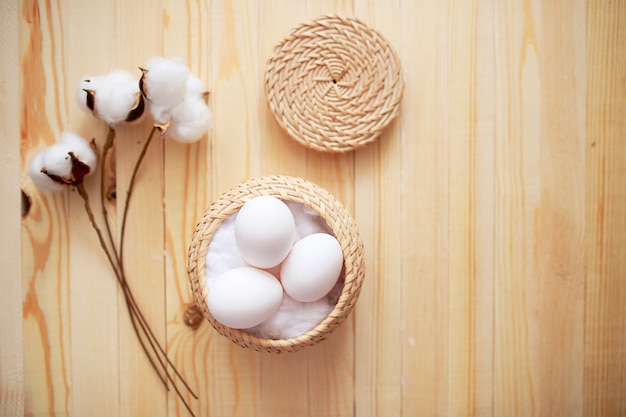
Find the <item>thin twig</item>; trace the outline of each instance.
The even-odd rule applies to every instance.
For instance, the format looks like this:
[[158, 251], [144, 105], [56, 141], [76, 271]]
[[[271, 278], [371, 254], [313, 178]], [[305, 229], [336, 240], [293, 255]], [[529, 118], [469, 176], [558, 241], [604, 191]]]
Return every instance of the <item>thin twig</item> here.
[[[136, 302], [126, 280], [121, 285], [130, 303], [142, 329], [148, 338], [150, 344], [157, 355], [159, 362], [167, 374], [167, 368], [158, 355], [159, 351], [163, 356], [167, 364], [171, 366], [174, 373], [181, 381], [185, 387], [195, 399], [199, 398], [191, 388], [169, 358], [166, 352], [151, 329]], [[168, 378], [174, 382], [168, 374]]]
[[[160, 363], [167, 374], [167, 368], [158, 355], [158, 351], [162, 354], [167, 364], [170, 365], [174, 373], [180, 380], [187, 390], [195, 399], [199, 398], [192, 389], [167, 355], [166, 350], [162, 347], [157, 338], [151, 329], [133, 297], [127, 282], [123, 282], [122, 286], [125, 292], [128, 291], [128, 296], [132, 303], [140, 325], [146, 335], [158, 358]], [[154, 346], [152, 343], [150, 340], [154, 340]], [[168, 379], [172, 380], [168, 374]]]
[[[105, 241], [101, 230], [97, 224], [90, 202], [88, 194], [82, 182], [75, 185], [78, 192], [84, 202], [84, 206], [91, 224], [97, 235], [101, 246], [103, 249], [111, 266], [115, 273], [118, 281], [123, 287], [127, 285], [123, 272], [124, 271], [118, 269], [116, 264], [105, 243]], [[143, 350], [150, 359], [150, 363], [161, 379], [167, 388], [167, 385], [150, 356], [145, 345], [141, 343]], [[136, 327], [134, 325], [136, 335], [141, 342], [141, 339]], [[128, 301], [128, 296], [126, 296], [126, 297]]]
[[[194, 398], [198, 400], [198, 396], [194, 393], [176, 368], [173, 364], [149, 327], [145, 318], [138, 307], [126, 280], [124, 275], [123, 264], [119, 264], [120, 269], [116, 268], [116, 264], [105, 243], [104, 237], [95, 219], [88, 195], [82, 182], [75, 185], [84, 202], [84, 206], [91, 224], [97, 235], [101, 246], [105, 252], [108, 260], [116, 275], [118, 281], [124, 290], [125, 300], [130, 314], [132, 326], [141, 346], [149, 361], [152, 367], [167, 390], [169, 391], [167, 380], [171, 382], [179, 398], [192, 416], [196, 416], [183, 396], [174, 380], [167, 370], [167, 366], [160, 357], [159, 352], [163, 355], [166, 361], [172, 368], [175, 374], [181, 381], [185, 387]], [[156, 364], [153, 359], [140, 335], [137, 322], [147, 339], [159, 363], [165, 372], [166, 378], [161, 375]]]
[[[111, 230], [107, 207], [107, 202], [106, 177], [107, 157], [114, 144], [115, 136], [115, 130], [111, 127], [109, 127], [108, 135], [104, 144], [101, 158], [100, 195], [102, 211], [105, 225], [110, 244], [119, 270], [124, 277], [124, 279], [119, 280], [124, 292], [127, 306], [131, 315], [131, 321], [136, 333], [138, 333], [137, 322], [138, 321], [153, 350], [156, 350], [152, 341], [146, 331], [146, 321], [136, 303], [125, 278], [124, 270], [116, 248], [116, 243]], [[165, 379], [159, 373], [159, 377], [166, 386]], [[149, 359], [152, 363], [153, 367], [156, 367], [151, 356]], [[161, 365], [165, 370], [165, 366], [159, 358]], [[141, 344], [144, 340], [138, 337]], [[153, 339], [155, 335], [151, 335]]]
[[83, 200], [85, 209], [91, 224], [97, 235], [100, 244], [106, 255], [109, 262], [117, 277], [118, 281], [123, 281], [123, 278], [120, 273], [118, 269], [118, 265], [115, 261], [108, 248], [104, 239], [102, 232], [97, 224], [89, 199], [88, 193], [87, 193], [83, 183], [81, 182], [75, 185], [76, 189]]
[[111, 127], [109, 127], [108, 135], [102, 149], [100, 177], [100, 193], [102, 210], [105, 226], [112, 250], [119, 267], [119, 262], [120, 262], [116, 246], [117, 246], [111, 230], [110, 224], [108, 216], [107, 203], [105, 184], [107, 161], [107, 157], [114, 144], [116, 131]]
[[143, 147], [136, 163], [129, 183], [124, 209], [122, 216], [122, 221], [120, 235], [120, 242], [119, 255], [120, 263], [123, 264], [124, 250], [123, 251], [124, 243], [124, 238], [129, 205], [136, 179], [137, 173], [146, 154], [148, 148], [157, 129], [156, 127], [153, 127]]
[[[120, 234], [121, 236], [120, 242], [119, 257], [121, 267], [123, 268], [124, 251], [125, 233], [130, 203], [133, 190], [136, 183], [137, 176], [139, 169], [156, 132], [158, 128], [153, 126], [142, 149], [136, 163], [132, 173], [127, 192], [127, 196], [122, 215], [122, 222]], [[157, 343], [158, 348], [164, 356], [174, 372], [184, 385], [187, 390], [196, 400], [198, 397], [188, 384], [168, 357], [164, 349]], [[152, 332], [141, 312], [137, 309], [141, 319], [146, 323], [147, 330], [155, 341], [157, 340], [156, 336]]]
[[[138, 340], [141, 345], [144, 352], [145, 352], [152, 367], [155, 371], [166, 389], [169, 391], [169, 387], [165, 378], [161, 374], [158, 370], [158, 367], [154, 361], [154, 359], [148, 353], [147, 348], [144, 341], [140, 336], [136, 321], [139, 320], [137, 316], [133, 311], [133, 307], [131, 301], [125, 293], [125, 299], [131, 321], [133, 328]], [[148, 339], [151, 346], [154, 352], [155, 349], [151, 341]], [[161, 362], [161, 366], [164, 366], [160, 360], [158, 361]], [[145, 329], [142, 327], [145, 335]]]
[[[175, 382], [167, 370], [166, 366], [161, 360], [157, 350], [162, 354], [165, 360], [182, 383], [186, 389], [195, 399], [199, 398], [192, 389], [169, 358], [165, 350], [161, 345], [151, 329], [133, 297], [127, 282], [125, 280], [122, 284], [124, 291], [128, 293], [141, 327], [148, 338], [148, 340], [157, 355], [157, 357], [165, 372], [167, 377], [172, 383], [179, 397], [189, 412], [193, 415], [192, 411], [180, 392]], [[147, 153], [147, 151], [157, 129], [153, 127], [150, 132], [136, 162], [129, 184], [122, 217], [122, 222], [120, 234], [120, 243], [118, 257], [120, 269], [124, 271], [124, 252], [125, 232], [132, 193], [135, 185], [139, 169]], [[151, 342], [154, 341], [154, 346]]]

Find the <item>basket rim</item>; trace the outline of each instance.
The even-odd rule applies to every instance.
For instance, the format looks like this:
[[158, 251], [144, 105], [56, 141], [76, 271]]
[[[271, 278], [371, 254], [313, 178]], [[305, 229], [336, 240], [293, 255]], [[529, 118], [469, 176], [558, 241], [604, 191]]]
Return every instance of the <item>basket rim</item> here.
[[[252, 179], [243, 182], [227, 191], [209, 206], [195, 227], [188, 253], [188, 278], [195, 303], [204, 316], [219, 333], [241, 346], [271, 352], [295, 351], [317, 343], [322, 340], [344, 321], [351, 311], [358, 298], [364, 277], [364, 266], [363, 243], [360, 237], [356, 223], [344, 206], [327, 191], [312, 183], [301, 178], [279, 175], [271, 175]], [[237, 212], [245, 202], [259, 195], [270, 195], [284, 200], [298, 202], [316, 211], [326, 222], [340, 243], [344, 257], [344, 284], [337, 302], [327, 317], [312, 329], [301, 335], [286, 339], [273, 339], [257, 337], [239, 329], [234, 329], [223, 325], [213, 318], [205, 303], [207, 292], [205, 260], [213, 235], [227, 217]], [[306, 190], [306, 194], [299, 194], [302, 190]], [[324, 207], [320, 213], [320, 204]]]
[[[358, 18], [328, 14], [297, 25], [274, 47], [273, 52], [266, 64], [265, 77], [265, 94], [267, 103], [277, 122], [290, 138], [311, 149], [318, 151], [338, 153], [359, 149], [376, 140], [382, 132], [397, 116], [404, 89], [399, 57], [386, 39], [377, 31]], [[346, 84], [344, 89], [339, 88], [341, 77], [354, 79], [353, 84]], [[319, 72], [331, 75], [333, 86], [324, 78], [319, 77]], [[335, 45], [340, 52], [328, 47], [329, 43]], [[347, 99], [355, 93], [358, 99]], [[364, 65], [365, 60], [373, 65]]]

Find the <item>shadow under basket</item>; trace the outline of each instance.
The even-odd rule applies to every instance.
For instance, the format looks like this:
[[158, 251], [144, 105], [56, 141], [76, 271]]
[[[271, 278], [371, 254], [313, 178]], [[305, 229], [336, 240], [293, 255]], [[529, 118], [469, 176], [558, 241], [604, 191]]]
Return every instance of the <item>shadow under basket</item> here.
[[[276, 353], [296, 351], [315, 344], [323, 340], [343, 322], [352, 310], [358, 298], [364, 277], [364, 262], [363, 245], [355, 222], [344, 206], [325, 190], [303, 179], [284, 176], [267, 176], [247, 181], [221, 195], [219, 199], [211, 204], [195, 228], [188, 255], [188, 276], [194, 300], [204, 316], [219, 333], [245, 348]], [[257, 196], [272, 196], [282, 200], [300, 203], [315, 211], [325, 220], [340, 244], [344, 259], [343, 272], [343, 286], [337, 302], [327, 317], [312, 329], [301, 335], [287, 339], [268, 339], [256, 337], [242, 330], [227, 327], [216, 320], [209, 311], [206, 302], [208, 293], [205, 268], [206, 256], [212, 237], [225, 219], [236, 212], [248, 201]]]

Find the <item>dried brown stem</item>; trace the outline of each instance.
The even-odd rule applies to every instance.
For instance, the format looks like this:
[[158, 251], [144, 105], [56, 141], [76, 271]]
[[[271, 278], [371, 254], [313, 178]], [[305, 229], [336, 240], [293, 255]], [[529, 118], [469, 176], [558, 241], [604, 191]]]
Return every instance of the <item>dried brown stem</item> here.
[[[122, 269], [119, 269], [105, 242], [104, 237], [101, 230], [97, 224], [90, 202], [88, 194], [82, 182], [75, 185], [78, 192], [84, 202], [84, 206], [90, 222], [98, 237], [101, 246], [105, 253], [110, 264], [116, 275], [118, 282], [124, 287], [128, 288]], [[136, 326], [133, 325], [137, 338], [140, 339], [141, 345], [144, 351], [149, 358], [152, 366], [166, 386], [165, 381], [158, 370], [145, 345], [141, 340], [141, 338]], [[134, 300], [129, 292], [124, 291], [127, 303], [134, 303]]]
[[[90, 204], [88, 195], [82, 182], [75, 184], [78, 191], [84, 202], [86, 212], [110, 264], [123, 291], [132, 326], [142, 348], [150, 363], [167, 390], [170, 390], [167, 381], [171, 382], [178, 396], [190, 414], [194, 417], [194, 414], [168, 370], [168, 364], [193, 398], [199, 399], [173, 364], [162, 347], [137, 304], [125, 276], [123, 258], [123, 249], [125, 229], [129, 206], [138, 171], [157, 128], [153, 128], [142, 149], [134, 168], [129, 185], [123, 213], [119, 247], [116, 251], [116, 246], [110, 226], [106, 204], [105, 180], [104, 165], [108, 154], [113, 145], [115, 134], [114, 130], [110, 129], [103, 150], [102, 161], [100, 194], [107, 235], [111, 246], [109, 250], [102, 232], [98, 226]], [[143, 334], [159, 364], [155, 360], [150, 353], [141, 333]], [[165, 373], [165, 377], [160, 373], [159, 368]]]
[[[123, 258], [126, 226], [128, 217], [129, 208], [133, 190], [136, 183], [137, 175], [140, 167], [146, 155], [157, 129], [157, 127], [153, 127], [149, 134], [137, 160], [132, 173], [127, 192], [127, 196], [122, 215], [122, 222], [120, 234], [120, 244], [118, 257], [120, 267], [123, 271], [124, 265]], [[174, 373], [181, 381], [189, 393], [196, 399], [199, 398], [190, 387], [177, 369], [170, 360], [165, 351], [152, 331], [143, 315], [135, 303], [135, 308], [140, 320], [145, 326], [144, 330], [155, 342], [158, 349], [172, 369]], [[122, 284], [130, 291], [126, 282]]]
[[102, 233], [96, 221], [90, 202], [88, 194], [82, 182], [75, 184], [76, 189], [84, 202], [84, 206], [92, 227], [95, 231], [99, 240], [100, 245], [104, 251], [111, 266], [116, 274], [117, 279], [121, 282], [123, 279], [118, 268], [118, 266], [110, 252], [107, 246]]
[[123, 264], [124, 249], [123, 251], [124, 243], [125, 229], [126, 227], [128, 212], [133, 189], [135, 184], [138, 171], [145, 156], [148, 148], [153, 138], [157, 128], [153, 127], [141, 151], [134, 168], [129, 184], [122, 217], [122, 221], [120, 234], [121, 238], [120, 242], [119, 255], [120, 263]]
[[105, 186], [107, 157], [114, 144], [115, 136], [115, 131], [111, 126], [109, 128], [108, 134], [104, 145], [103, 146], [100, 164], [101, 167], [100, 172], [100, 192], [102, 211], [106, 230], [113, 253], [114, 254], [119, 268], [119, 257], [117, 254], [116, 244], [112, 233], [108, 216], [106, 192], [106, 188]]

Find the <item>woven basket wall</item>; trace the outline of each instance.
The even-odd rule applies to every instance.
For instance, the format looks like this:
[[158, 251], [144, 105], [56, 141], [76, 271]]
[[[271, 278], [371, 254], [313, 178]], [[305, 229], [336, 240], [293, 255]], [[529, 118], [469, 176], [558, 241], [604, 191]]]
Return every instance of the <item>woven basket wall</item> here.
[[[363, 245], [355, 222], [345, 208], [327, 191], [303, 179], [284, 176], [268, 176], [247, 181], [225, 193], [208, 208], [197, 225], [193, 235], [188, 257], [188, 276], [194, 300], [206, 318], [217, 331], [241, 346], [258, 350], [278, 353], [296, 351], [315, 344], [324, 339], [343, 322], [351, 311], [358, 298], [364, 276], [364, 264]], [[212, 317], [206, 304], [208, 289], [206, 284], [205, 261], [208, 248], [213, 235], [225, 218], [235, 213], [248, 201], [256, 196], [273, 196], [282, 200], [301, 203], [317, 212], [326, 221], [340, 244], [344, 258], [344, 284], [337, 303], [328, 316], [312, 330], [297, 337], [279, 340], [258, 338], [243, 331], [224, 326]]]
[[265, 89], [268, 105], [279, 124], [292, 138], [311, 149], [330, 152], [344, 152], [360, 148], [375, 140], [389, 123], [397, 116], [404, 86], [401, 76], [399, 58], [387, 42], [380, 34], [357, 19], [334, 16], [326, 16], [311, 22], [299, 25], [275, 47], [274, 52], [267, 64], [265, 76]]

